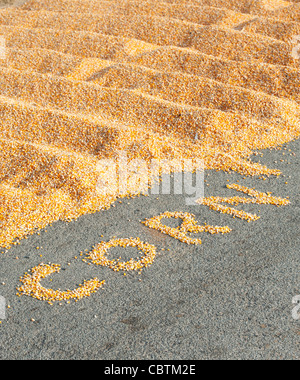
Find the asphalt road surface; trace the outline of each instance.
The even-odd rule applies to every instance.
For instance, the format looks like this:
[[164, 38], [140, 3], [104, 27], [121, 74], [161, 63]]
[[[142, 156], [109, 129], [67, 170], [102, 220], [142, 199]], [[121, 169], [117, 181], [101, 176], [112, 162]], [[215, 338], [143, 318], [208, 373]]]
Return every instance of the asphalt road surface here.
[[[235, 191], [226, 189], [227, 183], [237, 183], [266, 192], [271, 191], [275, 196], [290, 197], [291, 206], [286, 207], [243, 205], [242, 210], [260, 212], [260, 221], [249, 223], [220, 214], [203, 206], [185, 206], [185, 196], [159, 195], [125, 200], [106, 211], [84, 216], [71, 223], [59, 222], [22, 242], [7, 252], [0, 255], [0, 295], [5, 298], [10, 308], [6, 310], [6, 318], [0, 326], [0, 359], [193, 359], [299, 359], [300, 321], [292, 319], [292, 298], [300, 294], [299, 215], [299, 152], [300, 142], [296, 141], [279, 150], [267, 151], [253, 159], [282, 170], [284, 176], [263, 180], [255, 178], [244, 178], [236, 173], [206, 172], [205, 195], [239, 195]], [[155, 245], [160, 253], [153, 264], [140, 275], [129, 273], [126, 277], [109, 269], [83, 263], [79, 255], [80, 251], [89, 250], [102, 240], [107, 241], [113, 237], [136, 237]], [[96, 277], [107, 281], [105, 287], [92, 296], [79, 302], [52, 306], [27, 296], [16, 297], [16, 287], [20, 285], [19, 278], [27, 271], [42, 262], [61, 264], [62, 271], [42, 281], [45, 287], [72, 289], [84, 280]], [[218, 235], [200, 234], [204, 243], [200, 246], [189, 246], [159, 232], [142, 225], [140, 221], [166, 211], [187, 211], [195, 214], [200, 223], [230, 226], [233, 230], [230, 234]], [[116, 249], [110, 252], [111, 257], [137, 257], [134, 249]]]

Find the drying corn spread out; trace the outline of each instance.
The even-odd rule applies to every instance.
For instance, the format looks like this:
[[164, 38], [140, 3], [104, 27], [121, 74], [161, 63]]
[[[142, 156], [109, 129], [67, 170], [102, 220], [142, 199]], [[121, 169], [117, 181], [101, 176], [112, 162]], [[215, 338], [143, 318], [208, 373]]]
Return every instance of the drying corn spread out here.
[[[154, 159], [203, 159], [207, 169], [232, 170], [248, 175], [280, 175], [279, 170], [251, 162], [249, 157], [255, 150], [278, 146], [299, 137], [300, 110], [299, 105], [299, 62], [292, 53], [294, 48], [293, 37], [300, 34], [299, 4], [278, 0], [172, 0], [32, 0], [17, 8], [0, 9], [0, 37], [5, 39], [6, 55], [0, 59], [0, 192], [1, 222], [0, 247], [9, 247], [15, 241], [59, 219], [68, 220], [109, 207], [121, 195], [114, 189], [104, 195], [96, 189], [103, 173], [99, 170], [99, 160], [114, 159], [120, 150], [127, 154], [129, 159], [142, 159], [149, 163]], [[129, 186], [129, 192], [134, 195], [135, 189]]]
[[[300, 137], [300, 73], [297, 38], [300, 34], [300, 5], [298, 1], [262, 0], [30, 0], [20, 7], [0, 9], [0, 36], [5, 45], [5, 55], [0, 55], [0, 246], [7, 249], [17, 241], [57, 220], [72, 220], [84, 214], [107, 209], [121, 196], [136, 195], [149, 186], [149, 175], [140, 176], [140, 181], [128, 184], [126, 195], [113, 186], [104, 192], [98, 184], [109, 183], [109, 170], [103, 170], [104, 160], [115, 160], [122, 151], [130, 160], [140, 159], [150, 165], [153, 160], [203, 160], [206, 169], [233, 171], [252, 176], [281, 175], [280, 171], [251, 161], [251, 156], [256, 150], [276, 147]], [[95, 264], [107, 266], [116, 271], [138, 270], [152, 263], [157, 253], [154, 246], [134, 238], [102, 242], [89, 255], [88, 260]], [[192, 214], [167, 212], [143, 222], [146, 226], [157, 229], [188, 244], [201, 244], [201, 240], [190, 235], [203, 232], [214, 234], [232, 232], [229, 227], [200, 226]], [[99, 289], [104, 284], [95, 278], [77, 289], [64, 292], [44, 289], [39, 281], [60, 269], [56, 264], [47, 265], [41, 264], [23, 277], [22, 292], [47, 301], [79, 299]], [[260, 217], [229, 207], [240, 204], [268, 204], [285, 207], [290, 201], [233, 184], [231, 189], [247, 194], [249, 198], [235, 197], [229, 198], [211, 197], [200, 201], [213, 210], [252, 222]], [[137, 247], [144, 255], [139, 261], [122, 262], [108, 259], [109, 247]], [[163, 218], [179, 218], [184, 222], [176, 229], [161, 224]]]

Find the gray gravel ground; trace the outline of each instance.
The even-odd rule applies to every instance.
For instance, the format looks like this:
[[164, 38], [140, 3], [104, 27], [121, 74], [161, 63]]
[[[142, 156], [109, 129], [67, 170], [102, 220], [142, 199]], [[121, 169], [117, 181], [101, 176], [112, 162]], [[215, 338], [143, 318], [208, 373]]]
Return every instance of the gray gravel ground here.
[[[59, 222], [26, 240], [6, 253], [0, 255], [0, 284], [0, 294], [6, 298], [10, 308], [0, 328], [0, 359], [228, 359], [299, 359], [300, 322], [292, 319], [292, 298], [300, 293], [299, 216], [299, 145], [299, 140], [288, 145], [286, 150], [264, 152], [264, 157], [254, 157], [270, 167], [281, 168], [285, 176], [264, 181], [253, 178], [242, 179], [241, 175], [211, 172], [206, 173], [206, 195], [234, 195], [238, 193], [226, 189], [227, 180], [265, 191], [271, 191], [278, 196], [290, 196], [292, 205], [288, 207], [246, 205], [242, 209], [260, 212], [261, 220], [249, 224], [209, 210], [203, 206], [186, 207], [183, 196], [160, 196], [140, 197], [118, 204], [107, 211], [82, 217], [78, 221], [70, 223]], [[106, 268], [94, 267], [74, 258], [81, 250], [89, 249], [101, 240], [101, 233], [106, 241], [112, 237], [137, 237], [156, 245], [159, 250], [165, 249], [142, 275], [130, 274], [125, 277]], [[43, 262], [62, 264], [63, 271], [42, 283], [53, 288], [74, 288], [85, 279], [96, 277], [106, 280], [106, 286], [96, 294], [77, 303], [52, 306], [25, 296], [18, 298], [16, 292], [20, 277], [29, 269]], [[215, 225], [228, 225], [233, 228], [232, 234], [217, 236], [202, 234], [203, 245], [198, 247], [186, 245], [143, 226], [139, 221], [166, 211], [188, 211], [194, 213], [199, 221]], [[121, 254], [128, 257], [137, 255], [133, 249], [113, 250], [110, 256]]]

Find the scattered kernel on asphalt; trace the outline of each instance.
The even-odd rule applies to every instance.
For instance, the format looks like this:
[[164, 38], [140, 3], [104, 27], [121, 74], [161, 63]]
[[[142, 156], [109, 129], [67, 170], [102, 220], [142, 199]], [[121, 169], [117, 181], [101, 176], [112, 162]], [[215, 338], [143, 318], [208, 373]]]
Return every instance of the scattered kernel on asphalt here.
[[[143, 268], [147, 267], [153, 263], [156, 256], [157, 255], [155, 246], [148, 243], [142, 241], [138, 238], [126, 238], [124, 239], [113, 239], [108, 242], [102, 242], [92, 251], [88, 254], [88, 258], [94, 264], [108, 267], [117, 272], [120, 271], [137, 271]], [[109, 248], [115, 248], [116, 247], [136, 247], [143, 253], [143, 257], [139, 260], [130, 259], [130, 260], [126, 262], [120, 261], [120, 259], [114, 260], [109, 260], [107, 256]]]
[[[198, 225], [198, 223], [195, 219], [195, 215], [185, 212], [166, 212], [159, 215], [144, 221], [143, 224], [150, 228], [155, 229], [176, 239], [184, 243], [189, 244], [193, 244], [197, 245], [202, 244], [201, 239], [197, 239], [187, 236], [188, 232], [192, 233], [207, 232], [211, 234], [216, 234], [223, 233], [221, 234], [229, 233], [232, 231], [228, 226], [224, 227], [215, 226], [215, 227], [207, 225], [203, 226]], [[161, 221], [165, 218], [169, 219], [173, 218], [178, 219], [182, 219], [182, 223], [180, 227], [174, 228], [164, 225]]]
[[250, 196], [250, 198], [234, 197], [227, 198], [225, 197], [210, 197], [199, 200], [199, 204], [200, 203], [207, 206], [211, 209], [220, 212], [224, 214], [228, 214], [238, 218], [243, 219], [249, 222], [258, 220], [261, 217], [249, 213], [221, 205], [221, 203], [226, 203], [231, 205], [246, 204], [274, 205], [279, 207], [280, 206], [287, 206], [291, 203], [287, 198], [285, 199], [279, 197], [275, 197], [270, 194], [272, 193], [265, 193], [259, 192], [254, 189], [250, 189], [244, 186], [241, 186], [237, 184], [233, 184], [231, 185], [227, 185], [227, 188], [242, 192]]
[[89, 297], [104, 285], [106, 281], [100, 281], [96, 278], [88, 281], [84, 281], [84, 284], [80, 286], [74, 290], [68, 290], [64, 291], [58, 290], [54, 290], [43, 287], [40, 283], [41, 280], [52, 274], [56, 272], [59, 273], [60, 271], [60, 266], [56, 264], [47, 265], [45, 264], [41, 264], [31, 269], [30, 274], [27, 273], [19, 280], [24, 284], [17, 289], [22, 295], [27, 295], [39, 300], [51, 302], [58, 301], [79, 300], [85, 297]]

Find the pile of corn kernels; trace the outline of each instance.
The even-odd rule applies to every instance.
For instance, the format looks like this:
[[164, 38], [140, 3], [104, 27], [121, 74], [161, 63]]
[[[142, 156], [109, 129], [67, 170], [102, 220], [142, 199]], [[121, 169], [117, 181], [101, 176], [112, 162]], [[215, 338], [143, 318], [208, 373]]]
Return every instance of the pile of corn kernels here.
[[[280, 170], [251, 162], [251, 154], [260, 149], [276, 147], [299, 137], [300, 127], [299, 89], [300, 83], [299, 61], [293, 57], [293, 37], [300, 34], [299, 4], [280, 0], [171, 0], [29, 0], [22, 7], [0, 9], [0, 37], [5, 39], [6, 56], [0, 58], [0, 202], [1, 206], [0, 227], [0, 246], [8, 248], [17, 241], [57, 220], [71, 220], [84, 214], [106, 209], [122, 194], [114, 188], [104, 194], [97, 190], [97, 183], [107, 182], [107, 176], [97, 170], [101, 161], [115, 159], [119, 151], [125, 152], [129, 159], [143, 159], [149, 166], [153, 159], [204, 159], [206, 169], [233, 170], [246, 175], [280, 175]], [[212, 200], [206, 200], [211, 208], [248, 220], [257, 220], [255, 216], [228, 208]], [[131, 185], [126, 196], [139, 193], [140, 188], [148, 186], [148, 176], [142, 176], [138, 189]], [[272, 201], [269, 197], [255, 197], [256, 203]], [[174, 231], [182, 240], [188, 239], [181, 230]]]

